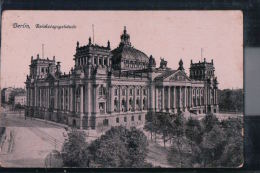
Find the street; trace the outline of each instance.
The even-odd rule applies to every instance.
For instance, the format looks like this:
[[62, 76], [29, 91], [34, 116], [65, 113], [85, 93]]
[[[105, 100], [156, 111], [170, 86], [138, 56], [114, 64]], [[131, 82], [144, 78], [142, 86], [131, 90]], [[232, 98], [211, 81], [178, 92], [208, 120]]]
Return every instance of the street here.
[[64, 141], [66, 134], [64, 127], [51, 123], [41, 120], [26, 118], [18, 112], [13, 112], [2, 109], [0, 117], [0, 127], [6, 127], [6, 131], [1, 141], [0, 160], [1, 166], [6, 167], [44, 167], [45, 157], [53, 150], [61, 150], [62, 145]]

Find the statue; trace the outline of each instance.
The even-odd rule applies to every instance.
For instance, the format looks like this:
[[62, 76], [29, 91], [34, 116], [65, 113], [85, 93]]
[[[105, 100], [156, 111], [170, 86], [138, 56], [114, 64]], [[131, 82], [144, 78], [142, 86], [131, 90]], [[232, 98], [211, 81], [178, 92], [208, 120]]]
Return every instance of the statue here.
[[179, 62], [179, 66], [178, 70], [182, 70], [183, 71], [184, 70], [182, 58]]
[[165, 58], [160, 58], [161, 62], [160, 60], [160, 68], [166, 68], [167, 66], [167, 61], [163, 59]]
[[149, 66], [151, 67], [155, 67], [156, 66], [156, 62], [152, 55], [149, 57]]

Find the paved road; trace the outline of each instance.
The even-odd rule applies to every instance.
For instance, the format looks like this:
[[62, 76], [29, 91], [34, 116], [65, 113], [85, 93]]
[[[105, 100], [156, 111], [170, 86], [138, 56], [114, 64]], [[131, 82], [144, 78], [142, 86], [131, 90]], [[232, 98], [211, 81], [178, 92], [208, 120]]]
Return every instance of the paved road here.
[[6, 127], [5, 139], [3, 143], [2, 149], [0, 153], [0, 161], [2, 166], [9, 167], [44, 167], [44, 161], [46, 156], [54, 149], [61, 150], [66, 134], [64, 127], [46, 122], [41, 120], [26, 118], [21, 114], [17, 112], [9, 112], [4, 113], [3, 108], [0, 115], [0, 126]]

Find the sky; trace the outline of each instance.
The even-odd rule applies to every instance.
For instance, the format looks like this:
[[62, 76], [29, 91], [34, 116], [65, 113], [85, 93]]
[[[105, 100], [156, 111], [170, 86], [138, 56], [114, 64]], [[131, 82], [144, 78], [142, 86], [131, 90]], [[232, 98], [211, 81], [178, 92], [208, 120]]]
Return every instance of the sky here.
[[[61, 70], [67, 73], [74, 65], [74, 57], [77, 40], [81, 45], [87, 45], [89, 37], [93, 37], [93, 32], [92, 25], [94, 25], [94, 40], [96, 44], [106, 46], [109, 39], [112, 49], [116, 48], [119, 44], [121, 35], [125, 25], [130, 36], [130, 40], [133, 46], [147, 54], [154, 56], [158, 67], [160, 62], [160, 56], [169, 62], [167, 66], [173, 69], [177, 69], [179, 60], [182, 59], [186, 73], [189, 74], [190, 60], [197, 62], [205, 58], [208, 62], [214, 59], [215, 73], [218, 79], [220, 89], [231, 88], [243, 88], [243, 15], [241, 11], [4, 11], [2, 17], [1, 64], [1, 87], [13, 86], [18, 87], [24, 87], [26, 76], [29, 72], [29, 67], [32, 55], [35, 59], [37, 54], [42, 55], [42, 44], [44, 44], [44, 58], [56, 56], [56, 61], [61, 61]], [[66, 29], [36, 28], [35, 24], [62, 25], [66, 25], [77, 26], [72, 29]], [[14, 23], [26, 26], [29, 25], [30, 29], [26, 28], [14, 28]]]

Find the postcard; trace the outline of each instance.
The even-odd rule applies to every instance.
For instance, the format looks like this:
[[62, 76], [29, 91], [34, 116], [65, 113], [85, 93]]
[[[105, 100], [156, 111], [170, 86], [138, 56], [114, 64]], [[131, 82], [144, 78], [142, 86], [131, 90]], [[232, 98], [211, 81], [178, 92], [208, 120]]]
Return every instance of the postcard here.
[[242, 167], [244, 161], [243, 152], [243, 13], [239, 11], [173, 11], [63, 11], [5, 10], [2, 15], [1, 60], [1, 101], [0, 124], [0, 163], [2, 167], [25, 167], [50, 168], [59, 167], [108, 168], [228, 168]]

